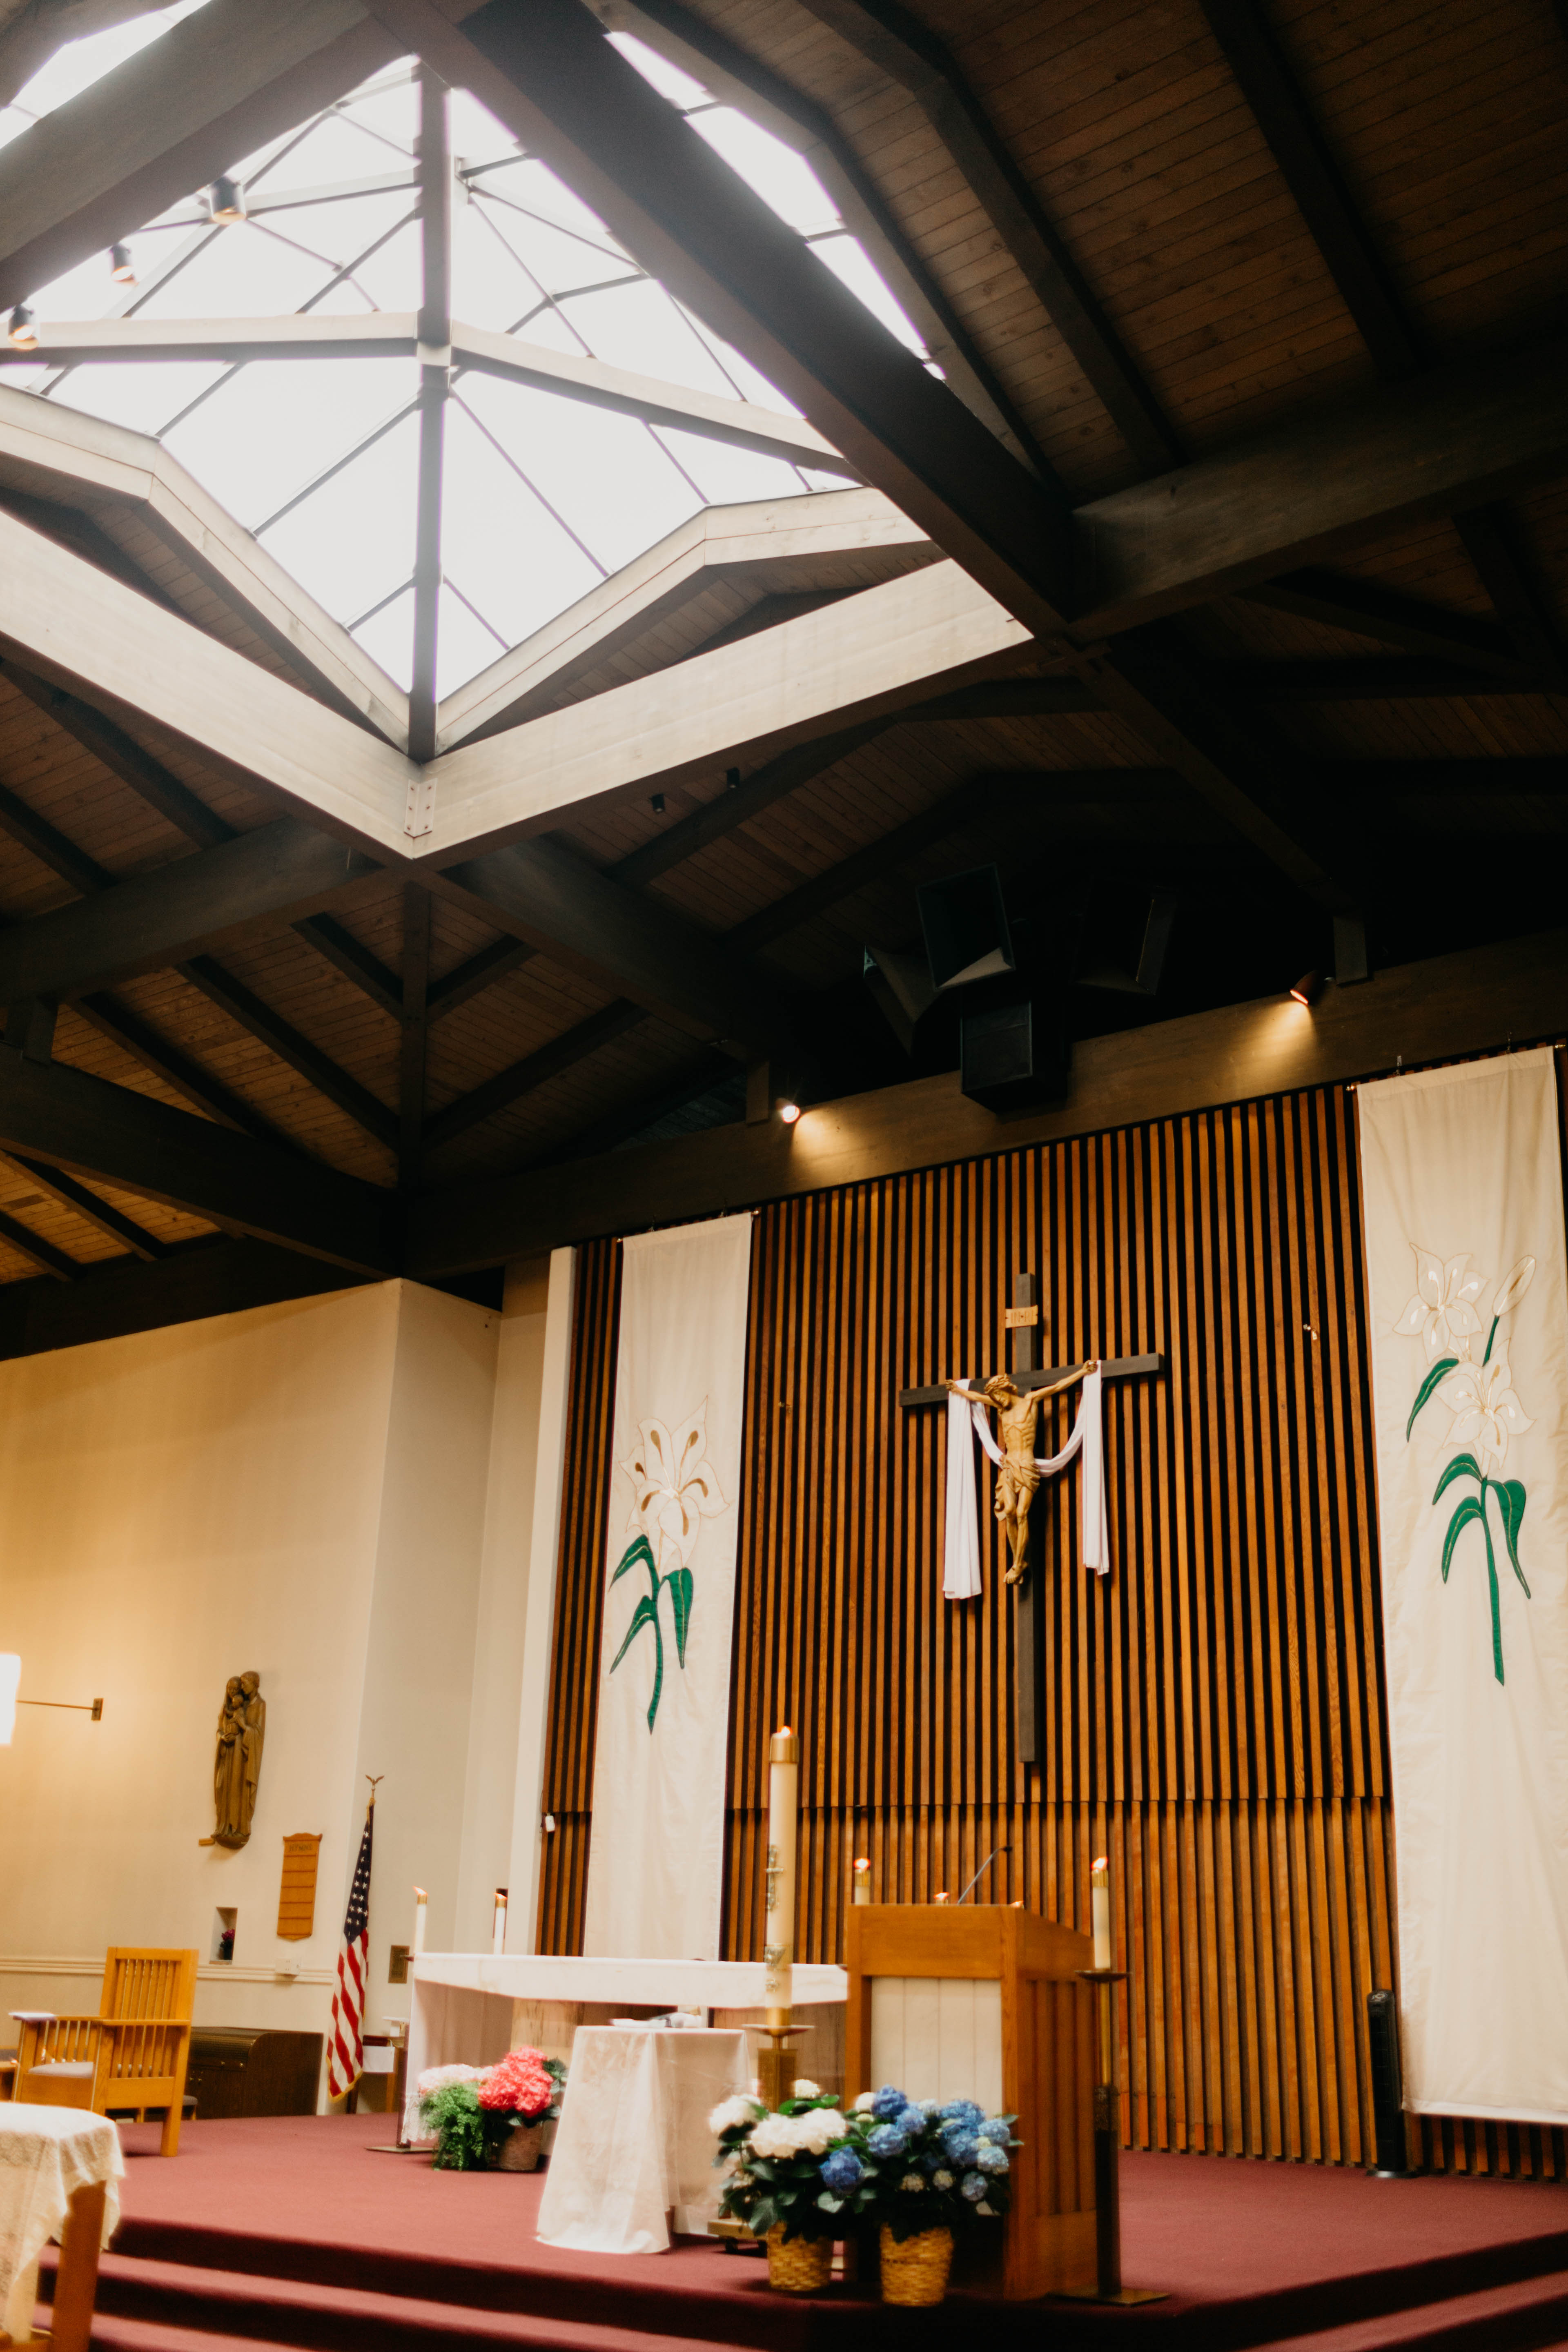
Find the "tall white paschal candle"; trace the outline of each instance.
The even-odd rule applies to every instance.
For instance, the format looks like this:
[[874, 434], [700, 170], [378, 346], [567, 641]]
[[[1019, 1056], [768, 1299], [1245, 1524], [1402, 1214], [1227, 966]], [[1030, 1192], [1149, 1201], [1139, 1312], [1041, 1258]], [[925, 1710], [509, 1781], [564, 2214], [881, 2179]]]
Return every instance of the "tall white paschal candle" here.
[[412, 1948], [412, 1954], [416, 1957], [425, 1950], [427, 1913], [427, 1895], [426, 1890], [416, 1885], [416, 1915]]
[[799, 1740], [787, 1726], [773, 1734], [770, 1748], [769, 1818], [765, 1885], [765, 1996], [770, 2027], [782, 2028], [789, 2024], [793, 1995], [793, 1965], [795, 1926]]
[[1096, 1970], [1110, 1970], [1113, 1965], [1110, 1917], [1108, 1857], [1100, 1857], [1093, 1863], [1091, 1877], [1091, 1919], [1093, 1944], [1093, 1965]]
[[492, 1954], [500, 1958], [504, 1952], [507, 1920], [507, 1895], [505, 1890], [496, 1889], [492, 1935]]

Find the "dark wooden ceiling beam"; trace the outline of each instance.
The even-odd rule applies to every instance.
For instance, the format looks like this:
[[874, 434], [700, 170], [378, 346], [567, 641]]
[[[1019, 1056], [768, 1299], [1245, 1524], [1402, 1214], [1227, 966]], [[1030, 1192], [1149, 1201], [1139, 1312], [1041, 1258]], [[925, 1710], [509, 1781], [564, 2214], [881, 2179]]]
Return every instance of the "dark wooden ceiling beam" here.
[[399, 1271], [399, 1223], [395, 1196], [314, 1162], [54, 1062], [47, 1065], [0, 1050], [0, 1150], [40, 1159], [77, 1175], [154, 1199], [216, 1223], [374, 1276]]
[[426, 1150], [436, 1150], [476, 1125], [494, 1116], [642, 1024], [648, 1017], [643, 1005], [617, 999], [455, 1100], [429, 1121], [425, 1133]]
[[235, 1132], [255, 1136], [280, 1149], [289, 1148], [287, 1140], [272, 1124], [155, 1028], [108, 992], [98, 992], [74, 1001], [71, 1011], [143, 1068], [175, 1091], [195, 1109]]
[[612, 984], [675, 1024], [761, 1046], [782, 1041], [788, 1024], [772, 982], [728, 952], [720, 940], [660, 900], [643, 896], [584, 864], [554, 840], [540, 838], [446, 870], [431, 879], [439, 893], [473, 906], [567, 968]]
[[75, 1280], [82, 1270], [79, 1262], [35, 1234], [21, 1221], [0, 1211], [0, 1238], [54, 1279], [67, 1282]]
[[250, 0], [216, 0], [20, 134], [0, 155], [0, 308], [8, 307], [120, 239], [365, 79], [398, 54], [397, 44], [354, 0], [314, 0], [311, 6], [261, 7]]
[[183, 978], [247, 1034], [266, 1046], [376, 1140], [395, 1150], [399, 1131], [397, 1115], [210, 956], [182, 960], [174, 967]]
[[1384, 587], [1382, 583], [1309, 568], [1283, 576], [1247, 592], [1247, 601], [1360, 635], [1419, 654], [1456, 660], [1521, 686], [1535, 683], [1533, 671], [1520, 656], [1507, 630], [1475, 615], [1453, 611]]
[[616, 51], [580, 0], [491, 0], [455, 26], [428, 0], [376, 0], [377, 14], [448, 80], [471, 89], [530, 151], [542, 156], [660, 281], [760, 369], [833, 445], [1027, 627], [1058, 627], [1069, 591], [1066, 506], [1004, 447], [948, 386], [931, 375]]
[[1079, 508], [1074, 515], [1079, 583], [1075, 634], [1091, 639], [1258, 586], [1407, 523], [1454, 514], [1568, 473], [1568, 404], [1562, 397], [1568, 348], [1562, 341], [1446, 367], [1332, 408], [1310, 411], [1246, 443]]
[[410, 1190], [419, 1180], [423, 1146], [428, 1036], [427, 997], [432, 940], [432, 903], [428, 888], [411, 883], [404, 890], [402, 1014], [399, 1070], [399, 1102], [396, 1133], [399, 1185]]
[[1031, 184], [1020, 171], [942, 42], [896, 0], [803, 0], [803, 5], [911, 96], [979, 204], [994, 230], [1145, 473], [1160, 472], [1182, 461], [1181, 441]]
[[1540, 691], [1537, 681], [1461, 667], [1458, 663], [1420, 657], [1362, 656], [1323, 659], [1237, 660], [1204, 663], [1197, 674], [1226, 701], [1258, 702], [1280, 701], [1327, 704], [1358, 701], [1514, 696]]
[[723, 100], [733, 102], [807, 157], [848, 226], [866, 247], [962, 398], [1048, 481], [1054, 475], [1036, 436], [988, 359], [830, 113], [680, 0], [592, 0], [606, 26], [625, 26], [683, 67]]
[[533, 959], [535, 950], [521, 941], [504, 937], [489, 942], [428, 987], [426, 1017], [432, 1021], [443, 1019]]
[[45, 1193], [146, 1262], [155, 1263], [169, 1255], [170, 1245], [151, 1234], [144, 1227], [71, 1177], [44, 1162], [23, 1155], [12, 1155], [15, 1164], [25, 1171]]
[[79, 901], [0, 932], [0, 1002], [37, 995], [69, 996], [143, 971], [176, 964], [223, 935], [274, 920], [289, 920], [340, 894], [347, 883], [380, 870], [368, 859], [293, 818], [286, 818], [148, 873], [127, 877]]
[[[1430, 359], [1429, 339], [1410, 315], [1257, 0], [1201, 0], [1206, 18], [1247, 100], [1291, 194], [1378, 370], [1391, 383], [1415, 374]], [[1500, 504], [1490, 503], [1452, 513], [1458, 533], [1515, 646], [1545, 685], [1568, 689], [1568, 660], [1549, 606], [1521, 554], [1511, 520]]]

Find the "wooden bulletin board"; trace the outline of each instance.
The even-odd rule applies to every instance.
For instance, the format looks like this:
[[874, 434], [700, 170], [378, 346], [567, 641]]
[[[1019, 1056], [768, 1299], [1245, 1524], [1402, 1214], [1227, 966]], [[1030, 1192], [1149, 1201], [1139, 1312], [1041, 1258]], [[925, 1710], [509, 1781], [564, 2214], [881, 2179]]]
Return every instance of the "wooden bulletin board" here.
[[313, 1933], [318, 1864], [321, 1833], [297, 1833], [285, 1836], [277, 1933], [280, 1940], [305, 1940]]

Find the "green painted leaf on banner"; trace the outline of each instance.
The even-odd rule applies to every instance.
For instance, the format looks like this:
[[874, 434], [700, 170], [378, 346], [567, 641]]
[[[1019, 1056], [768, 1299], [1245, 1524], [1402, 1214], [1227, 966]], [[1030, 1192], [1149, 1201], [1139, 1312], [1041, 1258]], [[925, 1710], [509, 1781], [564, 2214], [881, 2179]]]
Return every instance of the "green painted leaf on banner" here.
[[640, 1558], [656, 1573], [654, 1557], [646, 1536], [640, 1532], [628, 1547], [614, 1571], [610, 1580], [612, 1587]]
[[1459, 1502], [1449, 1524], [1444, 1544], [1441, 1565], [1443, 1580], [1447, 1580], [1453, 1555], [1459, 1537], [1466, 1526], [1473, 1521], [1479, 1521], [1485, 1532], [1484, 1514], [1480, 1498], [1468, 1495]]
[[1518, 1479], [1505, 1482], [1493, 1479], [1488, 1482], [1498, 1497], [1510, 1565], [1527, 1597], [1531, 1597], [1531, 1589], [1523, 1572], [1519, 1556], [1518, 1540], [1527, 1499], [1526, 1488]]
[[670, 1572], [664, 1580], [669, 1590], [679, 1659], [683, 1667], [693, 1599], [693, 1577], [690, 1569], [683, 1566]]
[[1436, 1487], [1432, 1500], [1435, 1505], [1454, 1480], [1462, 1475], [1473, 1476], [1484, 1487], [1486, 1483], [1477, 1460], [1472, 1454], [1467, 1453], [1456, 1456], [1445, 1465]]
[[656, 1603], [651, 1596], [646, 1595], [639, 1600], [634, 1612], [626, 1633], [612, 1663], [611, 1673], [618, 1667], [636, 1635], [644, 1624], [651, 1623], [661, 1643]]
[[1456, 1356], [1447, 1356], [1434, 1364], [1426, 1375], [1413, 1404], [1407, 1423], [1406, 1436], [1408, 1442], [1415, 1419], [1447, 1373], [1453, 1370], [1458, 1361]]

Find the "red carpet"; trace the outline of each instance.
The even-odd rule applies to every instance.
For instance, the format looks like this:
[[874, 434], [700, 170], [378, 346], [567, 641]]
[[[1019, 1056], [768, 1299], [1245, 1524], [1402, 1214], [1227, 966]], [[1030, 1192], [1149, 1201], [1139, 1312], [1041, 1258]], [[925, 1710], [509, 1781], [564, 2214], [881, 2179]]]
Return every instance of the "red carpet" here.
[[610, 2260], [545, 2249], [531, 2235], [539, 2178], [437, 2173], [422, 2159], [369, 2154], [384, 2119], [268, 2118], [189, 2125], [174, 2162], [157, 2158], [153, 2127], [127, 2127], [122, 2225], [104, 2265], [95, 2339], [109, 2352], [212, 2352], [218, 2344], [349, 2347], [358, 2352], [440, 2352], [503, 2345], [572, 2352], [684, 2352], [685, 2346], [758, 2347], [758, 2352], [860, 2352], [983, 2331], [987, 2352], [1052, 2347], [1208, 2352], [1306, 2340], [1315, 2352], [1364, 2352], [1373, 2346], [1497, 2347], [1568, 2344], [1568, 2187], [1441, 2179], [1381, 2183], [1349, 2171], [1209, 2158], [1136, 2156], [1123, 2158], [1123, 2269], [1129, 2284], [1168, 2288], [1166, 2301], [1125, 2312], [1072, 2304], [1010, 2305], [957, 2294], [940, 2315], [892, 2313], [850, 2288], [803, 2301], [771, 2294], [761, 2262], [686, 2241], [663, 2256]]

